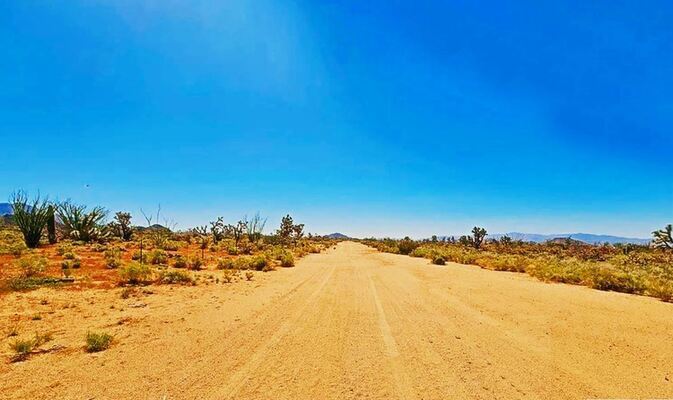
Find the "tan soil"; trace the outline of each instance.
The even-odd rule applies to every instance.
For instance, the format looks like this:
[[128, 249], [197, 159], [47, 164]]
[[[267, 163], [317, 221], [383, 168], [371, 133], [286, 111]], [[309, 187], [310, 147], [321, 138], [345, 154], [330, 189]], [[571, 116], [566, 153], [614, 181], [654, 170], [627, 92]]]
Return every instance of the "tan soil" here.
[[[72, 291], [45, 289], [22, 294], [14, 293], [0, 298], [1, 350], [5, 359], [0, 363], [0, 398], [146, 399], [340, 399], [555, 398], [673, 398], [673, 306], [650, 298], [596, 291], [583, 287], [542, 283], [522, 274], [500, 273], [462, 265], [433, 266], [427, 260], [380, 253], [359, 244], [346, 242], [320, 255], [308, 255], [295, 268], [255, 274], [254, 281], [184, 287], [152, 286], [145, 289], [152, 292], [121, 299], [119, 289]], [[42, 348], [54, 350], [17, 363], [8, 363], [10, 341], [3, 332], [16, 321], [20, 321], [21, 336], [52, 330], [55, 340]], [[91, 355], [83, 350], [85, 333], [90, 330], [112, 332], [117, 339], [109, 350]], [[41, 320], [30, 319], [39, 312]]]

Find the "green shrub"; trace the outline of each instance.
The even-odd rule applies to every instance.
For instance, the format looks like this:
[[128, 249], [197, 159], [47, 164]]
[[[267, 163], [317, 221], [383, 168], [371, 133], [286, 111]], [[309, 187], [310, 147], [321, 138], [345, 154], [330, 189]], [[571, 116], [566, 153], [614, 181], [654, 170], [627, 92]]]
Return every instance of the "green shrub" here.
[[239, 271], [230, 269], [226, 269], [228, 270], [224, 270], [223, 278], [222, 278], [225, 283], [231, 283], [234, 279], [234, 278], [238, 276]]
[[419, 244], [407, 237], [406, 238], [398, 242], [397, 246], [398, 248], [399, 254], [408, 255], [414, 251], [418, 246], [418, 245]]
[[437, 256], [432, 260], [433, 264], [438, 265], [445, 265], [446, 263], [446, 261], [444, 257], [442, 256]]
[[257, 271], [261, 271], [265, 270], [268, 265], [268, 261], [265, 257], [260, 255], [261, 256], [255, 256], [251, 258], [250, 264], [251, 268], [257, 270]]
[[230, 255], [238, 255], [239, 251], [238, 250], [235, 246], [231, 246], [227, 248], [227, 253]]
[[193, 256], [189, 261], [188, 267], [192, 270], [200, 270], [203, 268], [204, 264], [202, 259], [196, 256]]
[[62, 255], [60, 256], [65, 256], [66, 253], [68, 253], [72, 252], [72, 245], [68, 243], [63, 243], [59, 245], [58, 245], [56, 249], [57, 254]]
[[76, 256], [73, 252], [68, 252], [63, 254], [63, 258], [67, 260], [73, 260], [77, 257]]
[[173, 265], [176, 268], [187, 268], [188, 266], [188, 262], [186, 258], [180, 255], [179, 255], [175, 257]]
[[[141, 253], [140, 251], [136, 251], [132, 254], [131, 258], [132, 260], [141, 262], [142, 263], [146, 263], [148, 258], [147, 253], [148, 252], [145, 252]], [[141, 259], [142, 257], [142, 261]]]
[[108, 349], [111, 345], [113, 341], [113, 336], [109, 334], [104, 332], [98, 333], [92, 332], [88, 332], [86, 336], [86, 343], [85, 348], [87, 352], [99, 352]]
[[168, 257], [167, 253], [163, 250], [159, 249], [155, 249], [150, 252], [150, 253], [148, 257], [150, 263], [154, 265], [164, 265], [168, 262]]
[[91, 246], [91, 250], [95, 252], [104, 252], [107, 250], [107, 246], [103, 244], [97, 243]]
[[10, 344], [10, 348], [16, 353], [12, 358], [12, 362], [22, 361], [27, 359], [33, 351], [34, 351], [44, 344], [52, 340], [52, 336], [50, 333], [42, 334], [35, 333], [34, 338], [30, 339], [16, 339]]
[[281, 266], [285, 268], [294, 267], [295, 263], [292, 253], [288, 252], [286, 252], [286, 253], [282, 255], [280, 260], [281, 264]]
[[192, 284], [195, 282], [192, 278], [187, 272], [183, 271], [163, 271], [160, 273], [159, 282], [166, 284]]
[[28, 278], [37, 276], [43, 273], [47, 267], [48, 261], [45, 257], [37, 256], [30, 256], [28, 257], [19, 259], [16, 263], [19, 268], [22, 272], [22, 276]]
[[236, 258], [234, 262], [234, 267], [235, 269], [244, 270], [251, 269], [252, 267], [252, 261], [251, 257], [243, 256]]
[[152, 272], [151, 268], [147, 265], [136, 262], [132, 262], [127, 264], [119, 269], [119, 273], [122, 280], [128, 283], [133, 284], [143, 283], [149, 281], [152, 276]]
[[106, 267], [110, 269], [115, 269], [121, 266], [121, 250], [117, 248], [113, 248], [105, 251], [105, 255], [104, 255]]
[[227, 258], [219, 258], [217, 262], [217, 269], [221, 270], [225, 269], [229, 270], [230, 269], [234, 269], [236, 266], [235, 262], [231, 259]]
[[64, 260], [61, 264], [61, 266], [63, 270], [74, 269], [79, 269], [81, 266], [81, 260], [78, 258], [70, 260]]
[[166, 242], [162, 244], [162, 249], [168, 251], [177, 251], [179, 248], [179, 243], [175, 241], [171, 240], [167, 240]]

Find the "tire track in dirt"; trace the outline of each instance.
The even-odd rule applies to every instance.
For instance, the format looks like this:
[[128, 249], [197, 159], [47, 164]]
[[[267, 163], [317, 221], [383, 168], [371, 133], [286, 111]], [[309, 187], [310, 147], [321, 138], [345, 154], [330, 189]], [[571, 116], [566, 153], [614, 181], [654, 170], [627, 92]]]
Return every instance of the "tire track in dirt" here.
[[416, 397], [408, 376], [401, 361], [397, 343], [391, 331], [390, 325], [388, 324], [384, 310], [375, 285], [370, 275], [367, 275], [369, 285], [376, 308], [378, 317], [378, 324], [385, 347], [387, 355], [393, 368], [394, 380], [397, 388], [398, 396], [401, 400], [408, 399], [415, 399]]
[[236, 370], [228, 379], [228, 381], [224, 386], [209, 394], [211, 398], [230, 399], [237, 393], [250, 377], [252, 372], [261, 365], [267, 355], [281, 340], [286, 335], [296, 326], [302, 315], [309, 306], [313, 304], [324, 288], [334, 273], [335, 267], [333, 266], [326, 274], [321, 281], [316, 289], [307, 297], [302, 306], [297, 309], [279, 328], [273, 336], [271, 337], [254, 352], [243, 365]]

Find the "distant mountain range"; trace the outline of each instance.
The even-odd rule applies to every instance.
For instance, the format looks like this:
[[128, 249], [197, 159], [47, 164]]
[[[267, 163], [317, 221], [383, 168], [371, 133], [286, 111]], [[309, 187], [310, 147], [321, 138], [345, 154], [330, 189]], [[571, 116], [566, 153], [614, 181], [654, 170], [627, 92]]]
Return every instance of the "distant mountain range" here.
[[327, 235], [324, 236], [331, 239], [349, 239], [349, 237], [341, 233], [340, 233], [336, 232], [338, 233], [334, 233]]
[[0, 216], [9, 215], [13, 214], [12, 205], [9, 203], [0, 203]]
[[608, 243], [612, 244], [621, 243], [626, 243], [646, 245], [650, 243], [652, 239], [632, 238], [622, 237], [607, 235], [601, 235], [581, 233], [557, 234], [534, 234], [514, 232], [510, 232], [505, 234], [488, 234], [487, 239], [499, 239], [503, 236], [508, 236], [514, 240], [520, 240], [526, 242], [532, 242], [541, 243], [560, 238], [568, 238], [590, 244], [597, 244]]

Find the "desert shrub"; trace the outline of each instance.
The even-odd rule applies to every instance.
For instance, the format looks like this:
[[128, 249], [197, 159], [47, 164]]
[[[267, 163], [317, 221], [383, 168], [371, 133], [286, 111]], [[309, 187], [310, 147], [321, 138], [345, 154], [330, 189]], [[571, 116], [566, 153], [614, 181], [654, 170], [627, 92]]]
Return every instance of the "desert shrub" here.
[[188, 268], [192, 270], [198, 270], [196, 271], [203, 269], [204, 263], [202, 259], [198, 257], [195, 256], [189, 259]]
[[226, 269], [228, 270], [224, 270], [224, 273], [222, 278], [225, 283], [231, 283], [238, 275], [239, 271], [230, 269]]
[[440, 265], [445, 265], [446, 263], [446, 261], [444, 257], [442, 256], [437, 256], [432, 260], [433, 264]]
[[133, 284], [137, 284], [146, 282], [150, 280], [152, 276], [152, 271], [150, 267], [144, 264], [141, 264], [137, 262], [132, 262], [123, 266], [119, 270], [119, 274], [122, 280], [128, 283]]
[[173, 267], [178, 268], [187, 268], [188, 266], [188, 262], [186, 258], [180, 255], [177, 255], [174, 260]]
[[178, 242], [173, 240], [168, 240], [163, 244], [162, 249], [168, 251], [176, 251], [178, 250], [180, 246]]
[[99, 352], [108, 349], [111, 345], [114, 339], [112, 335], [105, 332], [95, 333], [97, 332], [88, 332], [86, 336], [86, 341], [85, 348], [87, 352]]
[[225, 269], [227, 270], [236, 268], [236, 264], [235, 263], [232, 259], [226, 258], [219, 258], [217, 262], [217, 269], [221, 270]]
[[629, 293], [642, 293], [645, 285], [640, 281], [636, 275], [632, 275], [609, 268], [598, 268], [592, 271], [592, 274], [585, 279], [585, 283], [590, 287], [601, 290], [608, 290]]
[[14, 362], [26, 360], [30, 355], [31, 353], [44, 344], [54, 339], [50, 333], [41, 334], [35, 333], [34, 338], [30, 339], [16, 339], [10, 344], [10, 348], [16, 353], [12, 357], [12, 361]]
[[285, 252], [281, 257], [280, 261], [281, 265], [281, 266], [285, 268], [294, 267], [295, 263], [293, 255], [289, 252]]
[[194, 282], [193, 278], [185, 271], [178, 271], [172, 270], [174, 271], [163, 271], [160, 273], [159, 280], [161, 283], [168, 284], [193, 284]]
[[247, 281], [251, 281], [253, 279], [254, 275], [254, 273], [250, 271], [246, 271], [245, 276], [245, 277]]
[[107, 250], [106, 250], [104, 255], [105, 263], [106, 267], [110, 269], [114, 269], [118, 268], [121, 264], [121, 250], [117, 248], [112, 248]]
[[269, 263], [265, 256], [258, 255], [260, 256], [255, 256], [251, 258], [250, 263], [250, 267], [255, 270], [260, 271], [265, 270]]
[[17, 260], [16, 264], [22, 272], [22, 276], [28, 278], [34, 277], [39, 275], [43, 273], [46, 269], [48, 261], [45, 257], [37, 256], [31, 256]]
[[88, 212], [86, 206], [75, 204], [67, 201], [57, 205], [58, 216], [62, 224], [61, 228], [65, 237], [86, 242], [98, 241], [103, 239], [108, 235], [108, 230], [104, 223], [107, 213], [103, 207], [96, 207]]
[[63, 256], [67, 253], [68, 253], [72, 252], [72, 245], [69, 243], [63, 243], [59, 245], [58, 245], [56, 249], [57, 254]]
[[53, 285], [57, 285], [63, 282], [59, 278], [49, 277], [28, 277], [21, 276], [10, 279], [7, 283], [7, 285], [11, 290], [18, 291], [29, 290], [38, 288], [42, 286]]
[[418, 247], [418, 243], [414, 241], [407, 237], [397, 243], [399, 254], [408, 255]]
[[107, 250], [107, 246], [103, 244], [99, 243], [95, 243], [90, 247], [92, 251], [97, 252], [104, 252]]
[[138, 261], [142, 263], [146, 263], [148, 259], [148, 257], [147, 252], [134, 251], [136, 252], [132, 253], [131, 259], [135, 261]]
[[63, 254], [63, 258], [66, 260], [74, 260], [76, 257], [75, 253], [71, 252], [68, 252]]
[[235, 259], [234, 263], [235, 269], [244, 270], [251, 269], [252, 267], [252, 258], [247, 256], [243, 256]]
[[150, 263], [154, 265], [164, 265], [168, 262], [168, 257], [167, 253], [163, 250], [159, 249], [155, 249], [150, 252], [150, 253], [148, 257]]
[[227, 253], [230, 255], [238, 255], [239, 252], [237, 248], [233, 246], [227, 248]]
[[74, 259], [70, 259], [64, 260], [61, 264], [62, 269], [64, 270], [73, 269], [77, 269], [81, 268], [81, 261], [78, 257]]
[[649, 282], [647, 291], [649, 295], [656, 297], [666, 302], [673, 302], [673, 281], [669, 280], [654, 279]]
[[8, 245], [4, 246], [3, 250], [0, 254], [4, 253], [5, 254], [10, 254], [15, 257], [18, 258], [28, 249], [24, 242], [17, 242], [16, 243], [12, 243]]

